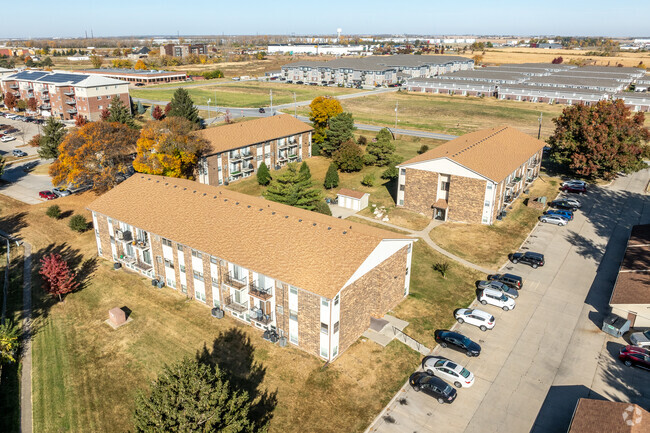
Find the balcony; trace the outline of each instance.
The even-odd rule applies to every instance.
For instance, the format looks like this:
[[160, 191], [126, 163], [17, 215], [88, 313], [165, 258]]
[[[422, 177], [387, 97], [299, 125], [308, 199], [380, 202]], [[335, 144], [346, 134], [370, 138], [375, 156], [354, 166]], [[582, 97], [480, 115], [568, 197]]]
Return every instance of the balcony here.
[[284, 161], [288, 160], [288, 157], [286, 153], [280, 153], [278, 156], [277, 160], [280, 161]]
[[17, 84], [11, 84], [9, 87], [14, 90], [18, 90], [19, 89], [19, 85]]
[[67, 112], [68, 113], [72, 115], [77, 114], [77, 110], [75, 109], [68, 109]]
[[139, 271], [147, 272], [153, 269], [153, 265], [145, 263], [141, 261], [135, 257], [123, 255], [119, 257], [118, 261], [124, 264], [127, 267]]
[[230, 162], [240, 161], [242, 159], [242, 155], [239, 153], [231, 153], [230, 152], [229, 157]]
[[76, 101], [73, 99], [67, 99], [69, 100], [65, 100], [65, 103], [69, 105], [76, 105]]
[[44, 101], [50, 101], [50, 97], [46, 94], [42, 94], [41, 96], [41, 100]]
[[265, 326], [271, 324], [273, 321], [272, 313], [270, 314], [264, 314], [262, 310], [260, 309], [256, 309], [254, 310], [250, 310], [249, 312], [249, 316], [252, 321], [256, 322], [261, 325]]
[[248, 153], [242, 153], [242, 158], [246, 160], [247, 159], [249, 159], [253, 158], [253, 154], [250, 152], [246, 152]]
[[44, 104], [40, 106], [41, 110], [51, 110], [51, 105], [49, 104]]
[[64, 95], [69, 96], [74, 96], [75, 94], [73, 90], [71, 89], [69, 90], [65, 92], [64, 91]]
[[271, 290], [260, 287], [258, 287], [255, 283], [251, 283], [249, 287], [249, 293], [250, 295], [262, 300], [266, 300], [270, 299], [273, 295]]
[[287, 157], [290, 159], [290, 160], [298, 158], [298, 155], [296, 154], [292, 154]]
[[232, 296], [227, 296], [224, 301], [224, 308], [231, 311], [242, 314], [248, 311], [248, 302], [241, 303], [236, 301]]
[[247, 281], [247, 277], [236, 277], [231, 274], [233, 273], [228, 273], [228, 274], [224, 276], [224, 283], [234, 288], [239, 289], [245, 288], [248, 284]]
[[136, 248], [144, 251], [150, 249], [150, 245], [148, 241], [147, 240], [143, 240], [140, 239], [132, 241], [132, 245]]
[[250, 172], [254, 171], [254, 168], [252, 164], [245, 164], [242, 169], [242, 171], [246, 173], [246, 172]]
[[115, 230], [115, 238], [119, 241], [127, 242], [131, 242], [133, 240], [132, 233], [133, 232], [126, 230], [128, 231], [118, 230]]

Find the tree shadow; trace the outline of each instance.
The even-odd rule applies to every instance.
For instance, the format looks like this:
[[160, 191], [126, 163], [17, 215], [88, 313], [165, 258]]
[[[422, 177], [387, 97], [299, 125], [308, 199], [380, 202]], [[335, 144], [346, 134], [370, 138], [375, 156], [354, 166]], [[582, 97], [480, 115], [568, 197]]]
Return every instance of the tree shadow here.
[[266, 374], [266, 368], [254, 360], [255, 347], [251, 344], [250, 339], [244, 332], [237, 328], [231, 328], [221, 333], [213, 342], [211, 351], [204, 345], [203, 349], [197, 352], [196, 357], [199, 362], [215, 367], [216, 366], [227, 375], [233, 388], [247, 392], [251, 403], [250, 417], [255, 426], [254, 431], [263, 431], [272, 419], [274, 410], [277, 405], [277, 390], [270, 393], [266, 390], [259, 389]]
[[578, 254], [586, 258], [590, 258], [597, 262], [601, 260], [605, 250], [605, 246], [601, 245], [598, 245], [592, 240], [580, 235], [576, 232], [569, 230], [565, 238], [575, 247]]
[[22, 229], [27, 226], [25, 219], [27, 212], [21, 212], [17, 213], [14, 213], [0, 218], [0, 229], [7, 235], [12, 237], [17, 235], [20, 231]]

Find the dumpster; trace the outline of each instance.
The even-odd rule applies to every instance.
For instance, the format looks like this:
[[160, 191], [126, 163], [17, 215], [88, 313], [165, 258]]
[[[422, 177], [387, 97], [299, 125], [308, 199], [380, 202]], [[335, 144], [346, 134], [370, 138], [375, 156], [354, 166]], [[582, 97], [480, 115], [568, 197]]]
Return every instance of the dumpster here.
[[603, 324], [602, 331], [616, 337], [620, 337], [628, 331], [629, 331], [631, 323], [630, 321], [614, 314], [612, 314], [604, 320]]

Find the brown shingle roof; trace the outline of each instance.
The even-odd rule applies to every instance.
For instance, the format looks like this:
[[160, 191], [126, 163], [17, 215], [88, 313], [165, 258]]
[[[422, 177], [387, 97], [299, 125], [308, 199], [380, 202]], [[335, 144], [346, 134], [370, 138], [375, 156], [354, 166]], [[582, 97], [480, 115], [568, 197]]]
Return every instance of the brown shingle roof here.
[[400, 166], [406, 166], [410, 164], [442, 158], [447, 158], [498, 183], [504, 179], [544, 147], [545, 143], [530, 136], [514, 128], [506, 126], [502, 126], [469, 133], [450, 141], [400, 164]]
[[345, 188], [341, 188], [338, 192], [337, 194], [358, 199], [362, 199], [366, 193], [365, 193], [358, 191]]
[[570, 428], [568, 433], [641, 433], [650, 431], [650, 413], [635, 404], [581, 398], [578, 402]]
[[314, 130], [311, 126], [287, 114], [273, 116], [267, 117], [210, 128], [204, 129], [196, 133], [208, 140], [212, 148], [211, 153], [217, 153], [267, 141]]
[[611, 305], [620, 304], [650, 304], [650, 224], [633, 226], [624, 256], [619, 271], [610, 301]]
[[89, 209], [193, 248], [328, 298], [332, 299], [368, 256], [383, 239], [403, 239], [404, 237], [391, 232], [242, 194], [219, 187], [200, 184], [193, 181], [149, 175], [136, 174], [91, 203]]

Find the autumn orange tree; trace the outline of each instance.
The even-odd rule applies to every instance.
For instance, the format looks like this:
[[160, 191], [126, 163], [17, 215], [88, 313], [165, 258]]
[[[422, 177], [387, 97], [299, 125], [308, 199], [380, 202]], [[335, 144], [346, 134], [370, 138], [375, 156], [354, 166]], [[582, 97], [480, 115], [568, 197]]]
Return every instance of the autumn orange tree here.
[[196, 124], [181, 117], [172, 116], [160, 121], [149, 121], [142, 129], [137, 144], [137, 155], [132, 166], [139, 172], [180, 178], [193, 179], [199, 158], [209, 149], [209, 142], [192, 132], [198, 128]]
[[315, 130], [312, 136], [312, 140], [316, 145], [312, 152], [315, 156], [319, 154], [320, 144], [324, 142], [326, 137], [326, 129], [331, 118], [343, 112], [343, 109], [338, 99], [327, 96], [319, 96], [312, 100], [310, 104], [310, 120], [313, 124]]
[[12, 91], [11, 93], [10, 91], [5, 93], [4, 98], [4, 103], [7, 108], [11, 110], [16, 106], [16, 98]]
[[117, 184], [116, 178], [118, 174], [128, 172], [131, 163], [137, 137], [133, 135], [133, 130], [127, 126], [116, 122], [91, 122], [75, 130], [70, 131], [59, 146], [59, 155], [49, 169], [53, 185], [70, 184], [77, 186], [88, 185], [97, 192], [103, 192], [112, 188]]
[[139, 70], [146, 70], [147, 68], [147, 67], [143, 60], [139, 59], [136, 63], [134, 67], [134, 69]]
[[42, 277], [44, 281], [44, 288], [46, 292], [54, 296], [58, 296], [60, 302], [62, 300], [62, 296], [73, 291], [79, 287], [79, 283], [75, 279], [77, 274], [69, 268], [67, 261], [63, 260], [60, 254], [51, 253], [41, 259], [39, 273]]

